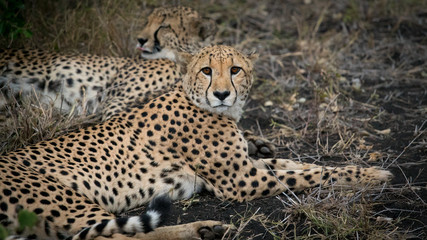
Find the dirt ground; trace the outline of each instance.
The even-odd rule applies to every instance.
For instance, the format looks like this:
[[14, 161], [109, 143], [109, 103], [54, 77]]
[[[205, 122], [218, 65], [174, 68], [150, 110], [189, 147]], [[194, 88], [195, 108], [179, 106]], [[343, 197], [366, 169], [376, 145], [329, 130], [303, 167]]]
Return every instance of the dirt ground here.
[[[278, 156], [282, 157], [328, 165], [358, 164], [363, 166], [372, 165], [390, 169], [394, 175], [392, 183], [383, 188], [369, 189], [369, 193], [357, 192], [330, 195], [321, 190], [289, 197], [298, 200], [298, 204], [293, 205], [287, 196], [258, 200], [245, 203], [220, 202], [208, 194], [203, 194], [190, 203], [186, 201], [176, 204], [175, 211], [168, 224], [184, 223], [204, 219], [214, 219], [236, 224], [240, 232], [239, 239], [331, 238], [340, 239], [422, 239], [427, 237], [427, 188], [427, 133], [427, 74], [426, 69], [427, 51], [427, 12], [421, 8], [404, 6], [403, 2], [395, 2], [398, 6], [390, 6], [391, 2], [381, 1], [375, 3], [350, 1], [339, 3], [328, 1], [267, 2], [261, 7], [253, 2], [253, 11], [249, 5], [243, 11], [235, 10], [238, 16], [228, 16], [224, 21], [222, 13], [212, 13], [210, 17], [217, 17], [217, 22], [226, 21], [229, 33], [228, 43], [237, 45], [244, 49], [256, 48], [262, 54], [256, 67], [258, 78], [240, 124], [243, 129], [249, 129], [268, 138], [278, 146]], [[346, 218], [341, 204], [350, 205], [365, 213], [351, 213], [354, 222], [336, 221], [329, 218]], [[322, 223], [316, 223], [311, 211], [326, 217], [317, 219]], [[351, 231], [348, 223], [357, 225], [362, 222], [360, 229]]]
[[[247, 52], [256, 49], [260, 56], [256, 66], [257, 79], [240, 124], [242, 129], [248, 129], [271, 140], [277, 147], [279, 157], [326, 165], [356, 164], [362, 166], [376, 166], [390, 170], [395, 174], [391, 184], [363, 189], [317, 189], [289, 196], [283, 195], [244, 203], [222, 202], [208, 193], [203, 193], [190, 200], [175, 203], [173, 212], [166, 225], [185, 223], [198, 220], [218, 220], [236, 225], [239, 234], [234, 239], [427, 239], [427, 3], [421, 0], [399, 1], [388, 0], [366, 1], [317, 1], [313, 0], [271, 1], [176, 1], [172, 3], [190, 6], [216, 21], [220, 27], [215, 42], [232, 45]], [[79, 5], [65, 7], [68, 22], [60, 18], [55, 23], [46, 13], [44, 21], [35, 19], [39, 13], [35, 10], [29, 15], [36, 27], [54, 29], [44, 35], [33, 31], [33, 39], [26, 41], [2, 42], [2, 46], [18, 47], [27, 44], [57, 51], [66, 51], [127, 56], [132, 55], [136, 30], [144, 21], [131, 22], [132, 26], [125, 24], [127, 15], [122, 12], [134, 8], [130, 16], [138, 18], [165, 3], [161, 1], [130, 2], [139, 6], [115, 6], [118, 10], [107, 19], [108, 31], [104, 40], [83, 42], [88, 36], [79, 38], [78, 30], [59, 31], [61, 23], [71, 24], [73, 17], [80, 16], [66, 11], [68, 9], [79, 9]], [[111, 1], [102, 4], [87, 1], [88, 7], [96, 9], [102, 14]], [[45, 11], [44, 5], [34, 1], [33, 5]], [[131, 215], [140, 212], [143, 208], [124, 214]], [[113, 24], [114, 20], [126, 27], [120, 28]], [[106, 30], [100, 25], [99, 32]], [[116, 35], [129, 37], [122, 39]], [[117, 33], [118, 29], [127, 29]]]

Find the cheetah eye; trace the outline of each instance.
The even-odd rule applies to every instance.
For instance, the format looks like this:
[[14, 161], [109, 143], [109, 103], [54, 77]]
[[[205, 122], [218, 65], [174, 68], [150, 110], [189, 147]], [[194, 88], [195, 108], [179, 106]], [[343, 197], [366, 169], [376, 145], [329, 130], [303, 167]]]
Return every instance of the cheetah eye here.
[[201, 70], [203, 73], [204, 74], [210, 76], [212, 73], [212, 69], [208, 67], [204, 67], [206, 68], [202, 68]]
[[230, 68], [232, 69], [230, 70], [232, 75], [234, 75], [240, 72], [241, 68], [239, 67], [234, 66]]

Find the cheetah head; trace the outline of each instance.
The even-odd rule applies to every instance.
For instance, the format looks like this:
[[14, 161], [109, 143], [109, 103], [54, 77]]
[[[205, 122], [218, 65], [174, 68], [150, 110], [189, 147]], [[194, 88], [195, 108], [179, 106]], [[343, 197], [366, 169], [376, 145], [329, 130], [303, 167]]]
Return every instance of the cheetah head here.
[[187, 67], [187, 72], [183, 78], [183, 87], [188, 96], [194, 104], [201, 108], [211, 112], [228, 116], [238, 121], [242, 113], [242, 109], [254, 79], [253, 72], [253, 60], [257, 57], [254, 53], [248, 56], [231, 47], [225, 46], [210, 46], [202, 49], [199, 53], [194, 56], [190, 57]]
[[164, 7], [160, 8], [156, 8], [148, 18], [148, 22], [142, 31], [138, 36], [138, 40], [137, 49], [141, 51], [141, 57], [149, 59], [167, 58], [175, 62], [175, 50], [186, 51], [192, 51], [193, 48], [198, 49], [200, 44], [204, 41], [209, 42], [209, 38], [216, 33], [217, 27], [214, 21], [206, 18], [201, 17], [198, 13], [190, 8], [182, 7], [171, 7], [167, 8]]

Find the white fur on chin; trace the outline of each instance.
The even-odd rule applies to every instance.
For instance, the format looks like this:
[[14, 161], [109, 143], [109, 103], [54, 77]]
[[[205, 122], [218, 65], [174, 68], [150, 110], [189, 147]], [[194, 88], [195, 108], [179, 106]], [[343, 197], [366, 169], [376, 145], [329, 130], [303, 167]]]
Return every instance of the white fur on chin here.
[[174, 52], [168, 49], [163, 49], [159, 52], [154, 53], [150, 54], [149, 54], [142, 52], [141, 55], [143, 58], [148, 59], [168, 59], [175, 62], [176, 61], [176, 57]]
[[212, 107], [208, 104], [205, 102], [199, 104], [195, 103], [197, 106], [201, 108], [210, 112], [229, 117], [233, 119], [237, 122], [239, 121], [243, 112], [243, 107], [246, 101], [239, 98], [238, 98], [234, 104], [232, 106], [228, 107], [223, 106], [219, 107]]

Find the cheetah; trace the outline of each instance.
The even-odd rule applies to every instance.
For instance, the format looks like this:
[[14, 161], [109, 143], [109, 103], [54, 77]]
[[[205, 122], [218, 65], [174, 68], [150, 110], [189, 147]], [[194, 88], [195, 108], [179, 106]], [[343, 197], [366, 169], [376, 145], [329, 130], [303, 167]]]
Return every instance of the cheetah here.
[[[219, 45], [204, 48], [194, 55], [182, 54], [188, 62], [182, 85], [149, 101], [145, 104], [130, 108], [102, 123], [75, 131], [66, 135], [12, 152], [0, 158], [0, 206], [4, 213], [0, 214], [0, 223], [8, 223], [9, 229], [14, 229], [14, 214], [17, 206], [35, 212], [40, 219], [34, 234], [43, 238], [66, 237], [75, 235], [73, 239], [89, 239], [100, 235], [109, 236], [112, 232], [133, 233], [131, 229], [141, 229], [140, 222], [129, 218], [121, 219], [119, 224], [113, 215], [142, 205], [160, 196], [167, 195], [171, 200], [186, 199], [205, 188], [221, 200], [243, 201], [272, 196], [289, 191], [299, 191], [321, 185], [337, 184], [342, 185], [378, 184], [390, 180], [391, 172], [374, 167], [364, 168], [356, 166], [328, 167], [276, 158], [256, 160], [249, 157], [247, 142], [235, 123], [241, 116], [242, 108], [254, 80], [253, 66], [254, 54], [246, 55], [231, 47]], [[218, 222], [196, 222], [186, 226], [187, 230], [200, 239], [200, 229], [227, 229]], [[153, 234], [167, 232], [171, 227], [154, 229]], [[162, 237], [166, 239], [177, 236], [170, 232]], [[134, 223], [140, 227], [131, 227], [127, 224]], [[205, 224], [215, 224], [204, 228]], [[175, 226], [177, 232], [182, 228]]]
[[150, 59], [139, 59], [90, 55], [86, 54], [62, 54], [30, 49], [16, 49], [0, 50], [0, 88], [5, 98], [0, 96], [0, 106], [5, 105], [8, 99], [19, 93], [24, 97], [36, 92], [41, 102], [46, 103], [53, 102], [55, 107], [65, 112], [74, 110], [77, 114], [101, 112], [102, 120], [106, 120], [129, 105], [152, 94], [169, 88], [180, 79], [180, 67], [174, 62], [173, 52], [177, 49], [191, 49], [200, 47], [201, 43], [216, 32], [216, 25], [212, 20], [202, 17], [195, 11], [190, 8], [180, 7], [164, 7], [153, 10], [137, 41], [145, 43], [137, 48], [142, 50], [142, 56]]

